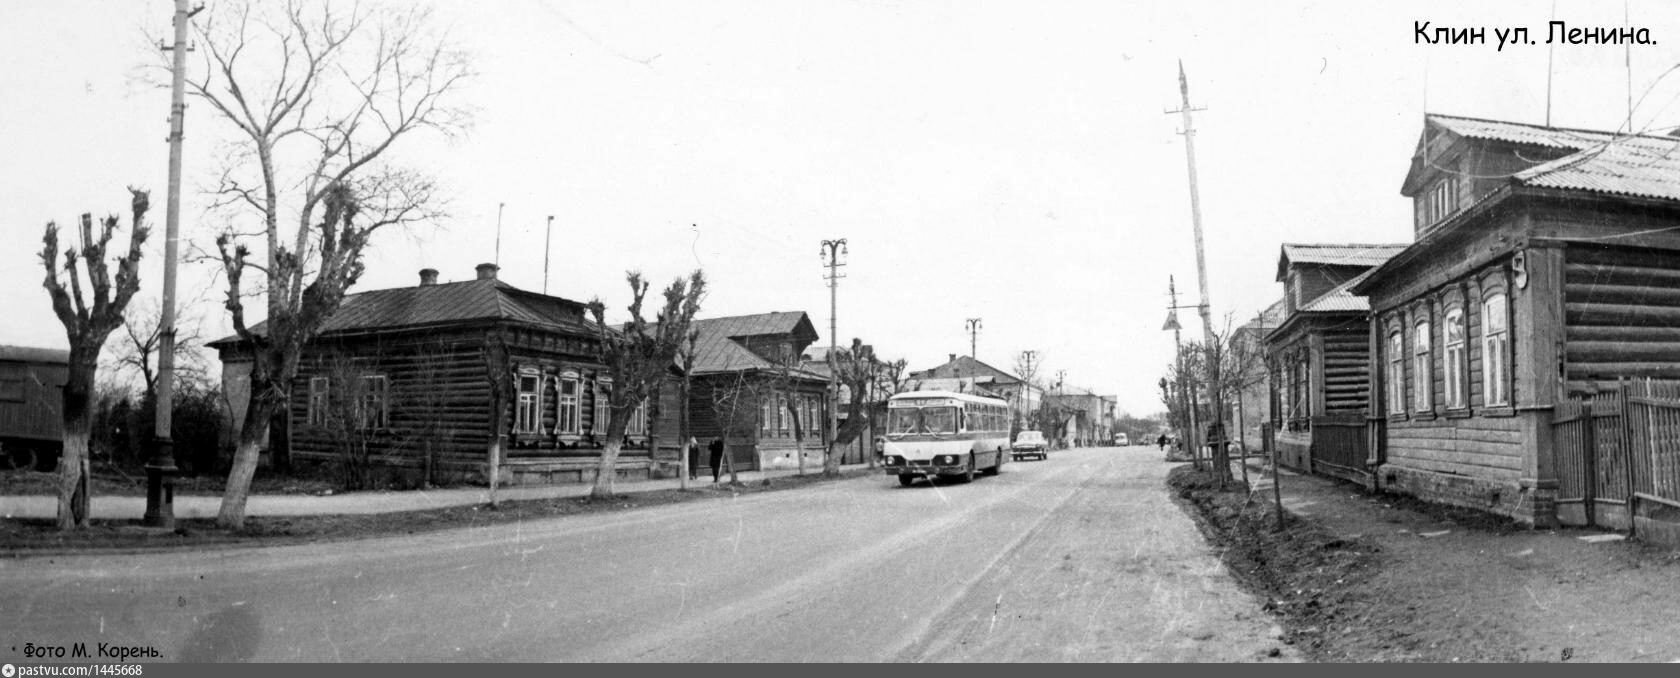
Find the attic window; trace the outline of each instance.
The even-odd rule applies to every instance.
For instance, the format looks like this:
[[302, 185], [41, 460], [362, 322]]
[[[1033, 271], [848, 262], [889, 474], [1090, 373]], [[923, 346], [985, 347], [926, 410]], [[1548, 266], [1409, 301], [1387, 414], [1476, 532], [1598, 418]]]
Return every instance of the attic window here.
[[1450, 175], [1434, 183], [1428, 192], [1426, 206], [1426, 223], [1431, 225], [1440, 222], [1452, 214], [1458, 206], [1458, 183], [1455, 176]]

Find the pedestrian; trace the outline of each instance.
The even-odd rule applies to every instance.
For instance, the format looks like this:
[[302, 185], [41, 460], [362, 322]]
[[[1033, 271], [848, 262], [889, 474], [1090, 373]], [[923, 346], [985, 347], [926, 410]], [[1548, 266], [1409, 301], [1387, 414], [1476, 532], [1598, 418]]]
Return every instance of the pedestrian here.
[[1157, 443], [1160, 451], [1164, 451], [1168, 441], [1168, 437], [1164, 434], [1160, 434], [1157, 439]]
[[710, 454], [709, 459], [709, 463], [712, 473], [714, 483], [718, 482], [721, 464], [725, 446], [723, 439], [720, 437], [713, 440], [708, 447]]
[[687, 444], [687, 458], [688, 476], [689, 480], [697, 480], [698, 466], [700, 461], [699, 452], [699, 446], [697, 441], [692, 435]]

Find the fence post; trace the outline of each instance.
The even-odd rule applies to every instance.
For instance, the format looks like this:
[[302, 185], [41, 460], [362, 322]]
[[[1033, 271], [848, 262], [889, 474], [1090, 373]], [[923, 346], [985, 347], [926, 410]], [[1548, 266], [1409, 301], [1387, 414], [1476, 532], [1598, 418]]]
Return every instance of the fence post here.
[[1631, 405], [1629, 401], [1630, 390], [1628, 379], [1618, 377], [1617, 388], [1619, 399], [1619, 416], [1620, 420], [1618, 428], [1619, 437], [1624, 456], [1627, 495], [1625, 504], [1629, 520], [1629, 537], [1635, 536], [1636, 495], [1634, 451], [1632, 441]]
[[1598, 482], [1597, 473], [1597, 449], [1595, 439], [1595, 427], [1592, 410], [1593, 400], [1589, 397], [1581, 399], [1581, 458], [1583, 475], [1582, 492], [1585, 517], [1587, 526], [1596, 526], [1596, 512], [1595, 508]]

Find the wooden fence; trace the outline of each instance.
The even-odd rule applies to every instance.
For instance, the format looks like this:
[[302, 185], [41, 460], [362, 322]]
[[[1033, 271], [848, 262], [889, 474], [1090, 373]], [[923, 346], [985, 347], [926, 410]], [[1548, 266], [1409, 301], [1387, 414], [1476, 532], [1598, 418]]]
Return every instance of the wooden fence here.
[[1618, 381], [1613, 390], [1581, 395], [1556, 405], [1552, 426], [1559, 484], [1556, 502], [1561, 523], [1628, 529], [1633, 527], [1640, 503], [1680, 509], [1680, 381], [1643, 379]]

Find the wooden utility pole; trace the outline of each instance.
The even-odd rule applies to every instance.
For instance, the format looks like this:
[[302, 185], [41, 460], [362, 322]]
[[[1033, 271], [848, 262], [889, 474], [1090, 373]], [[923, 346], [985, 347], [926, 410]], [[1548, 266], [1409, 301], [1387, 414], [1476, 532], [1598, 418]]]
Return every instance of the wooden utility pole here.
[[180, 201], [184, 128], [184, 100], [186, 59], [189, 19], [198, 9], [189, 10], [186, 0], [174, 0], [174, 43], [160, 48], [172, 51], [172, 78], [167, 191], [164, 278], [162, 297], [162, 315], [159, 326], [159, 367], [154, 406], [153, 454], [146, 464], [147, 480], [147, 501], [142, 523], [151, 527], [173, 528], [175, 523], [173, 512], [173, 476], [178, 472], [173, 455], [172, 418], [175, 335], [175, 318]]
[[[1186, 76], [1180, 60], [1179, 65], [1179, 75], [1181, 94], [1181, 106], [1178, 110], [1168, 112], [1181, 114], [1186, 148], [1189, 188], [1197, 263], [1200, 297], [1199, 312], [1204, 328], [1204, 351], [1207, 355], [1206, 368], [1209, 385], [1210, 404], [1214, 411], [1215, 420], [1221, 419], [1221, 379], [1217, 362], [1216, 339], [1212, 325], [1199, 197], [1194, 147], [1193, 112], [1205, 110], [1191, 107]], [[1230, 473], [1223, 447], [1211, 450], [1217, 476], [1222, 483]]]
[[549, 257], [551, 248], [552, 226], [554, 217], [551, 215], [547, 217], [547, 222], [545, 238], [544, 267], [543, 272], [543, 292], [546, 296], [548, 292]]

